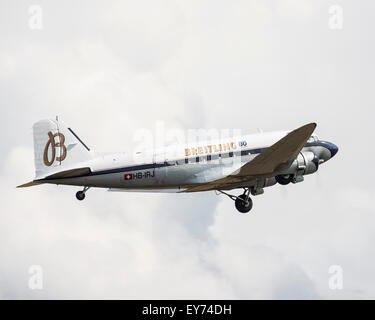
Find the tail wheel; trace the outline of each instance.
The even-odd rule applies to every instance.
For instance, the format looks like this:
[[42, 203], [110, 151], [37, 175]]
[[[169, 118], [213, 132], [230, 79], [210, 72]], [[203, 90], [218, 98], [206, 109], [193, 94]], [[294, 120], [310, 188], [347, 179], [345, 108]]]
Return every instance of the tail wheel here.
[[78, 191], [76, 194], [76, 198], [81, 201], [85, 199], [85, 193], [82, 191]]
[[252, 209], [253, 203], [251, 198], [249, 196], [246, 201], [246, 195], [245, 194], [239, 195], [235, 201], [235, 206], [238, 211], [242, 213], [246, 213], [250, 211]]
[[279, 175], [275, 177], [276, 181], [280, 184], [282, 185], [286, 185], [290, 183], [292, 181], [293, 177], [293, 175], [291, 174], [288, 174], [284, 175]]

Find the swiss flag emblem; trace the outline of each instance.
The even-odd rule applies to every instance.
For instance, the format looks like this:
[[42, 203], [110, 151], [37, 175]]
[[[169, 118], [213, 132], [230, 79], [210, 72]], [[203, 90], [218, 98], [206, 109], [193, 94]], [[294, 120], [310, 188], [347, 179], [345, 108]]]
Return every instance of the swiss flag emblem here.
[[124, 176], [124, 180], [132, 180], [133, 178], [133, 174], [131, 173], [126, 174]]

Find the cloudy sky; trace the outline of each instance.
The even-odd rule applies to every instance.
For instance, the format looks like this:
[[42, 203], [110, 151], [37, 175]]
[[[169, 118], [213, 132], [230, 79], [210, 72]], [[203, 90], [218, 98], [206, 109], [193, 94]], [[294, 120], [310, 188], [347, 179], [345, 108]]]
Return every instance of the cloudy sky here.
[[[161, 298], [300, 299], [375, 298], [374, 200], [375, 192], [371, 162], [375, 155], [369, 141], [373, 137], [375, 53], [373, 39], [375, 2], [342, 0], [194, 1], [169, 0], [113, 1], [0, 1], [0, 127], [1, 141], [0, 168], [0, 299], [77, 298]], [[238, 215], [231, 200], [211, 192], [191, 194], [147, 194], [109, 193], [102, 189], [90, 190], [82, 203], [74, 198], [78, 188], [46, 185], [21, 190], [14, 187], [33, 179], [34, 175], [32, 125], [35, 121], [57, 115], [72, 127], [93, 150], [104, 152], [129, 150], [134, 143], [134, 133], [141, 129], [154, 130], [159, 122], [169, 129], [240, 129], [246, 132], [292, 129], [312, 121], [318, 122], [317, 134], [323, 139], [334, 142], [340, 149], [335, 158], [322, 166], [316, 175], [309, 176], [300, 184], [268, 188], [263, 195], [254, 197], [254, 208], [249, 215]], [[333, 291], [329, 286], [331, 266], [339, 266], [343, 272], [343, 289]], [[30, 290], [30, 268], [39, 265], [43, 272], [43, 290]]]

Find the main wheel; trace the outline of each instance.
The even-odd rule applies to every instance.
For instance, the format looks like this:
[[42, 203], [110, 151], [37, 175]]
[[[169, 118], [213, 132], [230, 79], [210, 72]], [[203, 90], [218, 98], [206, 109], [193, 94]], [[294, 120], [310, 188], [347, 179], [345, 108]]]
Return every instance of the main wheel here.
[[286, 185], [290, 183], [292, 181], [293, 177], [293, 175], [291, 174], [288, 174], [284, 175], [279, 175], [275, 177], [276, 181], [280, 184], [282, 185]]
[[82, 191], [78, 191], [76, 194], [76, 198], [81, 201], [85, 199], [85, 193]]
[[241, 194], [235, 201], [235, 206], [238, 211], [242, 213], [246, 213], [250, 211], [252, 209], [253, 203], [251, 198], [249, 196], [247, 202], [246, 201], [246, 196], [245, 194]]

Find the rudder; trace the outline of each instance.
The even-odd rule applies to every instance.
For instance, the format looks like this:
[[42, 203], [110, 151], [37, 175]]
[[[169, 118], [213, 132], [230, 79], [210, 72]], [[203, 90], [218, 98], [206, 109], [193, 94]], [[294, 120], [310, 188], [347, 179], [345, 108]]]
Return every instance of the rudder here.
[[72, 169], [79, 167], [82, 163], [92, 159], [92, 154], [89, 149], [70, 128], [66, 127], [61, 121], [55, 120], [43, 120], [36, 122], [33, 126], [34, 150], [34, 159], [35, 163], [36, 179], [41, 179], [60, 171]]

